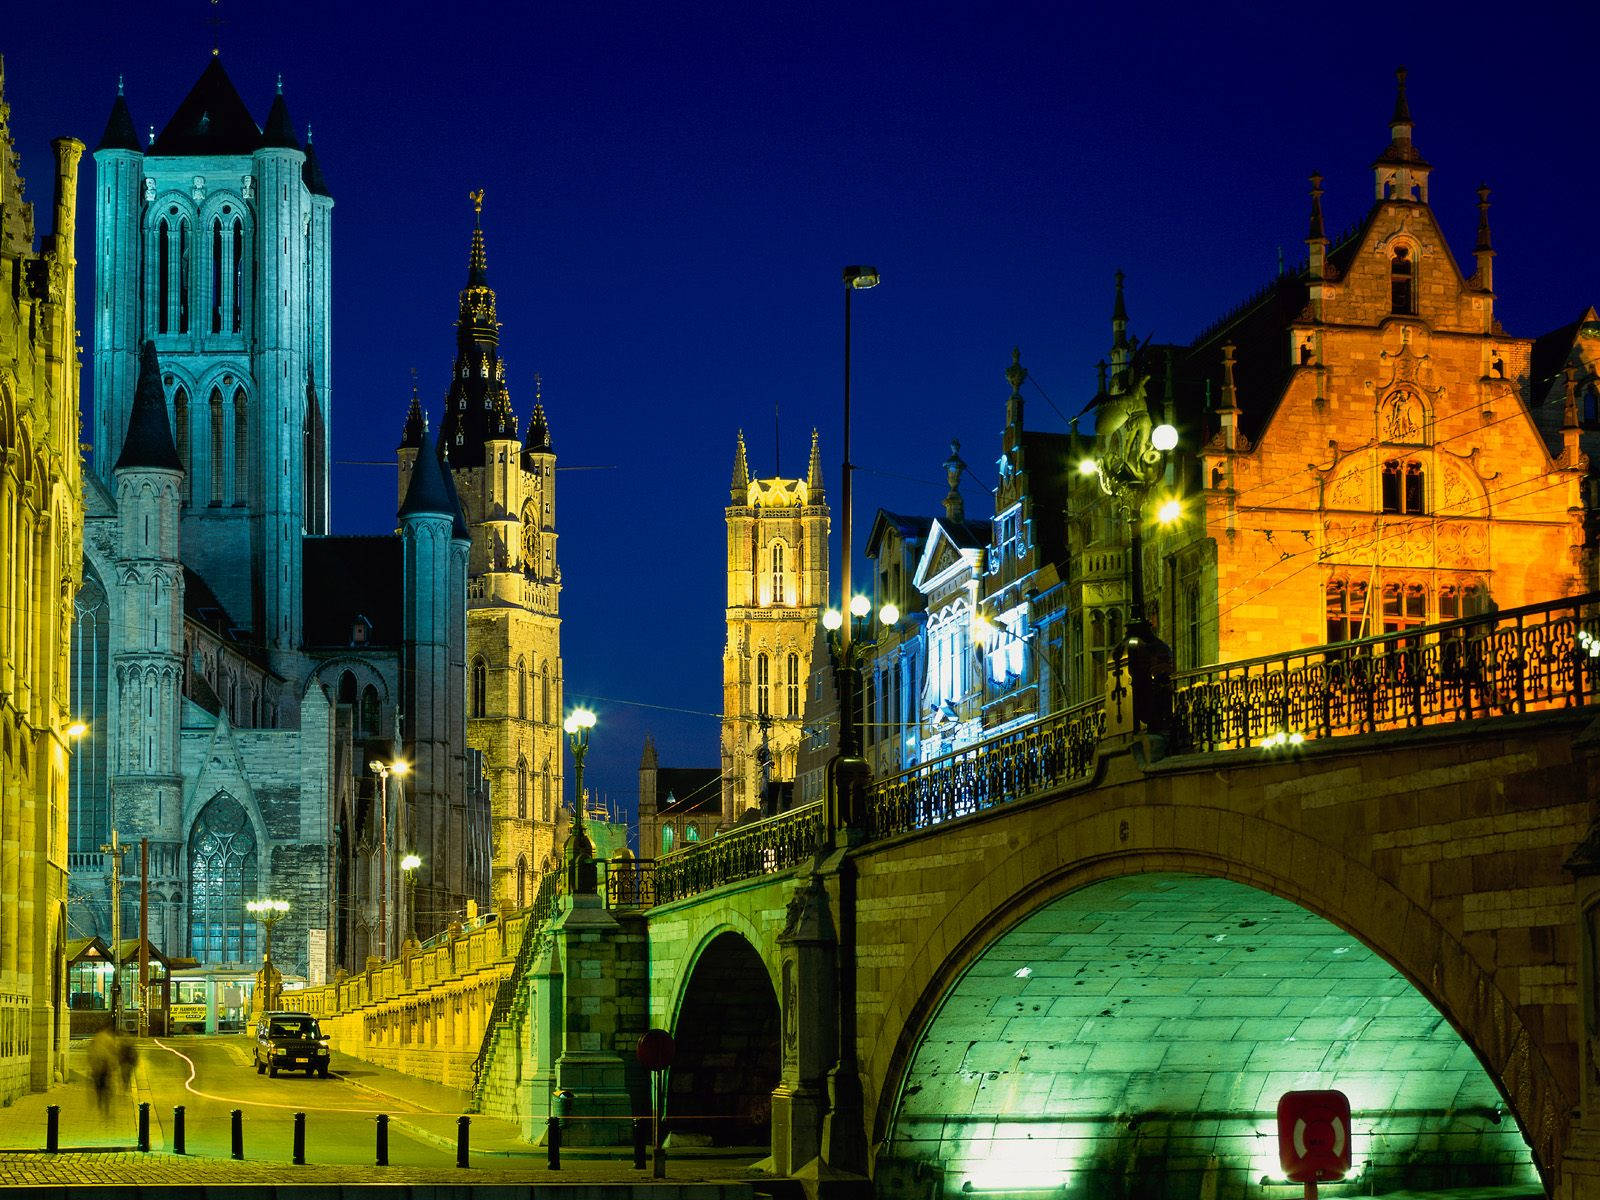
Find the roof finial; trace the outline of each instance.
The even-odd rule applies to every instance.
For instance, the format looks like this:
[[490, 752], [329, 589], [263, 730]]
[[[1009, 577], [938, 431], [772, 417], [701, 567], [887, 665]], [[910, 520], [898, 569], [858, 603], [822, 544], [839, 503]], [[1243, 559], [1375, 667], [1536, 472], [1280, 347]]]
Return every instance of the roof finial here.
[[481, 187], [473, 191], [469, 192], [469, 198], [473, 201], [475, 216], [475, 223], [481, 225], [481, 215], [484, 195], [484, 191]]
[[1490, 205], [1490, 187], [1485, 183], [1481, 183], [1477, 190], [1479, 214], [1479, 221], [1475, 251], [1480, 252], [1492, 250], [1492, 245], [1489, 218], [1488, 214]]
[[283, 76], [281, 72], [276, 75], [276, 95], [283, 95]]
[[1027, 377], [1027, 372], [1020, 362], [1020, 347], [1013, 347], [1012, 364], [1005, 370], [1005, 377], [1012, 387], [1012, 394], [1017, 395], [1020, 391], [1020, 385]]
[[1311, 214], [1308, 239], [1322, 239], [1326, 237], [1322, 210], [1323, 176], [1317, 172], [1313, 172], [1310, 176]]
[[156, 138], [156, 133], [153, 124], [148, 126], [148, 142], [150, 145], [154, 145]]
[[535, 387], [535, 396], [536, 404], [542, 404], [542, 373], [537, 371], [534, 373]]
[[117, 95], [120, 97], [124, 96], [124, 76], [119, 73], [117, 85]]
[[949, 488], [943, 503], [947, 519], [953, 522], [964, 521], [964, 502], [959, 490], [959, 483], [967, 465], [959, 456], [959, 441], [951, 440], [951, 454], [943, 464]]
[[469, 198], [473, 203], [475, 216], [475, 220], [469, 257], [469, 287], [487, 287], [485, 244], [481, 224], [481, 216], [484, 191], [481, 187], [469, 193]]
[[311, 124], [308, 122], [307, 126], [306, 141], [307, 147], [312, 144], [313, 137]]
[[1412, 121], [1408, 103], [1406, 88], [1407, 70], [1403, 65], [1398, 67], [1396, 71], [1397, 87], [1397, 94], [1394, 112], [1391, 121], [1391, 125], [1410, 125]]

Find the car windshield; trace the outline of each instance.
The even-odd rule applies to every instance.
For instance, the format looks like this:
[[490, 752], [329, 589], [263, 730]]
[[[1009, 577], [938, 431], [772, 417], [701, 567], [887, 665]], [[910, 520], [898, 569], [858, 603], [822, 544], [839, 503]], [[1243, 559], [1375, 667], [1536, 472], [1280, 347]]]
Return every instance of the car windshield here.
[[309, 1018], [276, 1018], [271, 1021], [270, 1036], [279, 1037], [303, 1037], [314, 1036], [316, 1032], [315, 1021]]

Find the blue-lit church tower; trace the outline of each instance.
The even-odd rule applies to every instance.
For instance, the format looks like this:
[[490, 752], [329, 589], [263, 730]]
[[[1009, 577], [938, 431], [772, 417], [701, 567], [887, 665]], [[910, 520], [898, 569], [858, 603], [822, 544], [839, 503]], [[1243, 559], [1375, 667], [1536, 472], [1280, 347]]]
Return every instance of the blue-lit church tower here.
[[94, 468], [108, 486], [128, 425], [142, 343], [154, 342], [183, 475], [181, 525], [188, 559], [210, 582], [225, 607], [276, 664], [303, 641], [301, 534], [327, 534], [330, 376], [330, 223], [333, 204], [309, 141], [302, 147], [291, 123], [280, 81], [264, 126], [259, 129], [216, 56], [163, 129], [141, 145], [122, 95], [95, 156], [97, 167]]

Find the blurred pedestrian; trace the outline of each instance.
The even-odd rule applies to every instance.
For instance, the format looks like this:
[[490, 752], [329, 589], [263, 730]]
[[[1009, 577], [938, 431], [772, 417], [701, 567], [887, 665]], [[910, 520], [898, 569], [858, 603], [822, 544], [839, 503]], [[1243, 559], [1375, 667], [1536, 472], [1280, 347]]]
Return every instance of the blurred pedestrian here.
[[89, 1085], [102, 1115], [109, 1114], [111, 1107], [111, 1095], [112, 1079], [120, 1064], [118, 1036], [112, 1027], [108, 1025], [95, 1033], [90, 1042], [88, 1052]]
[[121, 1094], [129, 1093], [133, 1073], [137, 1066], [139, 1055], [137, 1044], [133, 1038], [124, 1033], [117, 1037], [117, 1057], [118, 1075]]

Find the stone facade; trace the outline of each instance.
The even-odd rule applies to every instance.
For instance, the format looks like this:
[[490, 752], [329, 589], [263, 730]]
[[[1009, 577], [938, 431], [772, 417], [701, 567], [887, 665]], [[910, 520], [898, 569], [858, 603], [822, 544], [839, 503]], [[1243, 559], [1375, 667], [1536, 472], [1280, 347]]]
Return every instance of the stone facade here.
[[0, 894], [6, 898], [0, 909], [0, 1103], [66, 1078], [65, 944], [67, 936], [67, 876], [68, 764], [74, 749], [70, 728], [76, 720], [68, 666], [70, 618], [80, 576], [82, 521], [74, 236], [81, 143], [66, 137], [53, 142], [53, 232], [36, 248], [33, 206], [24, 198], [0, 63], [0, 277], [6, 281], [0, 312], [0, 473]]
[[813, 432], [807, 478], [751, 479], [742, 432], [738, 438], [727, 520], [727, 638], [723, 659], [724, 702], [722, 727], [723, 827], [730, 827], [752, 810], [765, 811], [772, 784], [792, 783], [796, 776], [816, 626], [828, 599], [828, 512], [822, 479], [819, 443]]
[[[471, 540], [467, 607], [468, 741], [483, 757], [489, 784], [493, 829], [492, 904], [505, 913], [530, 904], [542, 876], [559, 867], [557, 827], [563, 794], [563, 667], [560, 649], [560, 573], [556, 550], [556, 460], [541, 399], [538, 395], [524, 433], [511, 407], [493, 289], [488, 286], [486, 252], [481, 224], [473, 230], [467, 285], [460, 294], [456, 356], [440, 429], [439, 449], [452, 469]], [[399, 453], [401, 494], [407, 488], [426, 424], [419, 399], [414, 395]]]

